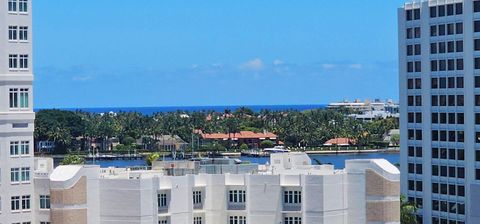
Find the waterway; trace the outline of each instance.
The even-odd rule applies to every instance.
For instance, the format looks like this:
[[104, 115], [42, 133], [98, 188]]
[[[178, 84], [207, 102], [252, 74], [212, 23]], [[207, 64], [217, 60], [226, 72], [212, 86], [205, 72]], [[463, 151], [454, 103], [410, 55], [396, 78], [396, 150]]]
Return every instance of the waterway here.
[[[395, 164], [400, 162], [399, 153], [363, 153], [359, 154], [348, 154], [314, 155], [310, 155], [311, 158], [319, 161], [323, 164], [333, 164], [336, 169], [341, 169], [345, 167], [345, 160], [358, 159], [385, 159], [391, 163]], [[103, 168], [108, 167], [121, 167], [142, 166], [146, 165], [145, 161], [140, 159], [135, 160], [100, 160], [95, 161], [95, 165], [99, 165]], [[270, 161], [268, 157], [243, 157], [243, 156], [239, 159], [243, 161], [248, 161], [252, 163], [264, 164]], [[93, 164], [92, 159], [86, 162], [89, 164]], [[171, 160], [171, 158], [164, 158], [167, 160]], [[316, 164], [314, 160], [311, 164]]]

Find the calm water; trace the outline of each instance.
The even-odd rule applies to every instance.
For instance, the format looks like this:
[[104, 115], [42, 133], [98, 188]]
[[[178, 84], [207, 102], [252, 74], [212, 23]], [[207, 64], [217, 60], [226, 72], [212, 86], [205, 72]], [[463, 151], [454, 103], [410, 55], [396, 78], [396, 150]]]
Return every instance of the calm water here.
[[[329, 163], [334, 165], [336, 169], [341, 169], [345, 167], [345, 160], [354, 159], [377, 159], [382, 158], [387, 160], [393, 164], [399, 163], [400, 159], [398, 153], [366, 153], [364, 154], [349, 154], [327, 155], [309, 155], [312, 159], [314, 158], [325, 164]], [[96, 164], [102, 167], [109, 167], [113, 166], [118, 167], [141, 166], [145, 166], [146, 164], [144, 160], [120, 160], [98, 161], [97, 159]], [[269, 161], [269, 157], [241, 157], [240, 159], [243, 161], [249, 161], [252, 163], [264, 164]], [[89, 165], [93, 163], [93, 161], [88, 161]], [[313, 160], [312, 162], [314, 165], [315, 163]]]
[[[246, 107], [251, 109], [257, 113], [263, 109], [273, 110], [271, 111], [295, 110], [302, 111], [316, 109], [322, 109], [326, 108], [326, 104], [320, 104], [316, 105], [249, 105], [241, 106], [243, 105], [220, 106], [194, 106], [162, 107], [128, 107], [94, 108], [60, 108], [58, 109], [74, 111], [80, 110], [86, 112], [97, 113], [120, 112], [137, 112], [141, 113], [145, 115], [151, 115], [155, 113], [162, 112], [189, 111], [189, 112], [198, 111], [210, 111], [223, 112], [227, 109], [233, 111], [241, 107]], [[51, 109], [49, 108], [38, 108], [34, 110], [37, 111], [41, 109]]]

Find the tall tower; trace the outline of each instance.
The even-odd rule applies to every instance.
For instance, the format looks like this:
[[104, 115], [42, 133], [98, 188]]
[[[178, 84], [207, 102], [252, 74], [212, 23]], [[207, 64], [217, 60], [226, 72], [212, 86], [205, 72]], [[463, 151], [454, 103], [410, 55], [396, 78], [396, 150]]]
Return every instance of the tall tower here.
[[480, 46], [480, 1], [472, 0], [422, 0], [408, 3], [398, 10], [399, 37], [399, 71], [401, 116], [400, 120], [401, 132], [401, 169], [402, 193], [421, 207], [418, 214], [420, 223], [453, 223], [457, 224], [472, 223], [480, 223], [480, 206], [478, 202], [480, 198]]
[[34, 120], [35, 116], [33, 111], [32, 94], [33, 68], [32, 58], [32, 19], [31, 0], [0, 0], [0, 206], [0, 223], [34, 223], [33, 216], [34, 203], [33, 170], [34, 163], [33, 152], [33, 142]]

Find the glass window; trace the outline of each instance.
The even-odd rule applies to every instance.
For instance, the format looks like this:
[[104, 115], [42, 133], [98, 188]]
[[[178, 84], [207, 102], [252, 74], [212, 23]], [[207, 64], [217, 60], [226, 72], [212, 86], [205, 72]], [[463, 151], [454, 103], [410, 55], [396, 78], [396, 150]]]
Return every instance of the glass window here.
[[474, 12], [480, 12], [480, 1], [475, 1], [474, 0], [473, 5]]
[[432, 6], [431, 8], [430, 6], [430, 18], [434, 18], [437, 17], [437, 8], [436, 6]]
[[456, 34], [463, 34], [463, 23], [461, 22], [457, 23], [456, 24]]

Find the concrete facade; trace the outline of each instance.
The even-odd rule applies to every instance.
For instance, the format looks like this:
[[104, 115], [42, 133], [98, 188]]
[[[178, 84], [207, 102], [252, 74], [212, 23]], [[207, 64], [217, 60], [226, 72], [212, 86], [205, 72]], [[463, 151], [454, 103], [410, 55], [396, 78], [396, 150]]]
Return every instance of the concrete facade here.
[[32, 14], [31, 1], [19, 0], [15, 1], [1, 0], [0, 9], [0, 124], [0, 223], [27, 223], [34, 222], [33, 209], [36, 205], [34, 200], [33, 173], [34, 162], [33, 153], [33, 139], [34, 121], [32, 89], [33, 74], [32, 51]]
[[480, 223], [478, 216], [478, 196], [475, 192], [479, 185], [478, 169], [480, 160], [479, 153], [479, 93], [480, 57], [479, 53], [480, 35], [480, 2], [475, 0], [421, 0], [407, 3], [398, 10], [399, 46], [400, 119], [401, 139], [401, 192], [420, 207], [418, 214], [418, 223], [453, 223], [457, 224], [472, 223]]
[[121, 223], [150, 224], [154, 223], [181, 224], [187, 223], [202, 224], [240, 224], [253, 223], [276, 224], [316, 224], [400, 223], [399, 201], [400, 175], [397, 168], [385, 160], [354, 160], [346, 162], [346, 168], [342, 170], [334, 170], [332, 165], [313, 166], [307, 154], [301, 153], [272, 154], [270, 164], [260, 166], [257, 174], [189, 174], [181, 176], [168, 176], [158, 170], [149, 170], [131, 171], [127, 169], [101, 169], [97, 166], [60, 166], [53, 170], [46, 171], [49, 184], [35, 186], [37, 192], [50, 192], [51, 200], [50, 216], [43, 214], [41, 218], [54, 224], [67, 223], [98, 223], [106, 224]]

